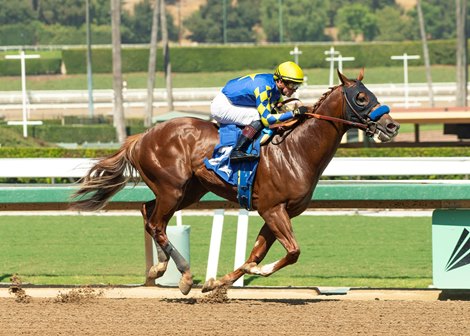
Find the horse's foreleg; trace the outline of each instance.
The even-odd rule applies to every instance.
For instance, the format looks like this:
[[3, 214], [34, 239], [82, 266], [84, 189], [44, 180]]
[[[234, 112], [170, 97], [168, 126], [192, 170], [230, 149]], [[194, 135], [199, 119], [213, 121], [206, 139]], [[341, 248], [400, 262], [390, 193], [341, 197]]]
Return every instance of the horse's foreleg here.
[[280, 242], [287, 252], [286, 256], [270, 264], [262, 266], [254, 263], [247, 265], [244, 269], [246, 273], [264, 276], [268, 276], [288, 265], [293, 264], [298, 260], [300, 253], [300, 249], [294, 236], [291, 221], [283, 205], [281, 205], [260, 215], [265, 219], [267, 225], [272, 232], [276, 239]]
[[169, 259], [169, 255], [162, 249], [158, 243], [154, 238], [156, 233], [154, 229], [152, 229], [149, 223], [150, 217], [154, 210], [156, 204], [156, 200], [152, 200], [143, 204], [141, 208], [141, 212], [144, 220], [145, 229], [149, 234], [152, 238], [154, 242], [156, 247], [157, 253], [158, 264], [152, 266], [149, 270], [147, 276], [147, 281], [151, 281], [163, 276], [167, 269]]
[[217, 280], [211, 278], [206, 281], [203, 287], [202, 292], [207, 292], [213, 290], [218, 287], [226, 286], [230, 286], [250, 269], [255, 266], [263, 260], [272, 245], [276, 239], [273, 233], [265, 223], [259, 233], [256, 240], [253, 248], [247, 261], [241, 266], [232, 272], [228, 274]]

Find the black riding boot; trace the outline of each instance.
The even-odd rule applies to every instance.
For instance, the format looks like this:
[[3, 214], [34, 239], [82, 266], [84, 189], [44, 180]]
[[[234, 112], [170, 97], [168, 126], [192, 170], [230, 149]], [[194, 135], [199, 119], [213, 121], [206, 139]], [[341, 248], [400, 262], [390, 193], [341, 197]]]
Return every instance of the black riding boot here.
[[249, 154], [245, 152], [248, 147], [252, 143], [253, 139], [248, 138], [242, 134], [241, 134], [237, 141], [237, 143], [234, 148], [230, 154], [230, 161], [233, 162], [237, 162], [246, 160], [249, 161], [257, 159], [257, 155]]
[[247, 149], [252, 142], [257, 133], [262, 129], [263, 125], [260, 121], [254, 121], [249, 125], [245, 126], [242, 132], [237, 141], [237, 142], [230, 155], [231, 162], [248, 161], [256, 160], [259, 157], [256, 155], [246, 153]]

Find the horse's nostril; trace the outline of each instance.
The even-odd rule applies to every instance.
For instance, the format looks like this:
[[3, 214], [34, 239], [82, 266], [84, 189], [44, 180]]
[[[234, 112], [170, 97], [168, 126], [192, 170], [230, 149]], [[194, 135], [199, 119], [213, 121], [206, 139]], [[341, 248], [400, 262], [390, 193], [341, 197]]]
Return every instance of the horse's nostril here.
[[393, 122], [391, 122], [387, 124], [387, 129], [391, 131], [394, 131], [395, 132], [399, 130], [400, 126], [400, 124]]

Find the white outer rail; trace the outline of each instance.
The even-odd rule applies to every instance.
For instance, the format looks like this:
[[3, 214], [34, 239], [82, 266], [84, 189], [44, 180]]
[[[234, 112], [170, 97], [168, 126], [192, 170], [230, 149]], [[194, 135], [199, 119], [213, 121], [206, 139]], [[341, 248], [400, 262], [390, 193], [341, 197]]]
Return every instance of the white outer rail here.
[[[437, 157], [399, 158], [395, 157], [379, 158], [370, 158], [366, 157], [354, 158], [340, 158], [333, 158], [333, 159], [324, 171], [323, 176], [349, 176], [353, 177], [368, 176], [392, 176], [415, 175], [465, 175], [470, 174], [470, 157]], [[85, 158], [0, 158], [0, 177], [43, 177], [58, 178], [62, 177], [73, 178], [84, 176], [97, 160]]]

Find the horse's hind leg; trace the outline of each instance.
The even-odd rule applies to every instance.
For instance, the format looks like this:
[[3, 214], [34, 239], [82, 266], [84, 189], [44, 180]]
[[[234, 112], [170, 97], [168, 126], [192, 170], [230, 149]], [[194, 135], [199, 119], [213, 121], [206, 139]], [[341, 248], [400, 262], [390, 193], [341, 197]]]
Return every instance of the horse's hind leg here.
[[160, 277], [163, 276], [167, 269], [169, 259], [169, 255], [163, 250], [154, 238], [155, 236], [155, 230], [151, 228], [149, 223], [150, 217], [154, 210], [156, 205], [156, 200], [153, 200], [142, 204], [141, 211], [144, 221], [145, 229], [152, 238], [155, 244], [157, 252], [158, 264], [152, 266], [149, 270], [147, 276], [147, 283]]
[[263, 260], [271, 246], [275, 242], [276, 238], [273, 233], [269, 228], [267, 224], [264, 224], [259, 233], [254, 246], [247, 261], [241, 266], [232, 272], [228, 274], [217, 280], [212, 278], [207, 280], [202, 288], [202, 292], [207, 292], [213, 290], [218, 287], [226, 286], [230, 286], [237, 280], [246, 273], [248, 269], [258, 264]]
[[[181, 188], [177, 188], [173, 185], [169, 184], [160, 183], [158, 189], [154, 186], [147, 183], [158, 197], [155, 203], [154, 209], [150, 216], [147, 216], [148, 222], [148, 227], [147, 232], [151, 232], [157, 246], [160, 246], [163, 252], [161, 256], [164, 263], [168, 260], [168, 256], [174, 260], [177, 268], [182, 275], [179, 285], [180, 290], [184, 295], [188, 294], [191, 289], [193, 282], [189, 264], [176, 248], [172, 245], [167, 236], [166, 231], [166, 227], [174, 212], [200, 198], [204, 191], [191, 189], [189, 187], [195, 185], [190, 179], [186, 184], [181, 184]], [[192, 191], [186, 193], [187, 188]]]

